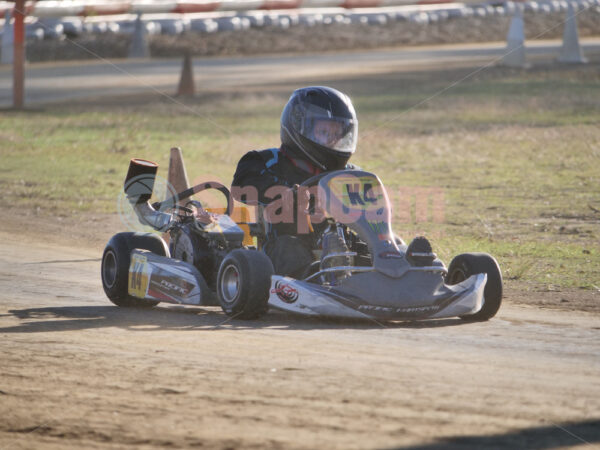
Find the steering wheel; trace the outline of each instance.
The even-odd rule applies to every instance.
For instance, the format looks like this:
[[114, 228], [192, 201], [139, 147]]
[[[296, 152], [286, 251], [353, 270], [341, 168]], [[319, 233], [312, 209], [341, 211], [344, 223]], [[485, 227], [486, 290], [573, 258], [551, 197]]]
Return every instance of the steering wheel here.
[[313, 176], [309, 178], [300, 184], [299, 186], [306, 187], [310, 187], [316, 185], [323, 177], [331, 174], [333, 172], [323, 172], [321, 173]]
[[[339, 171], [329, 171], [320, 173], [309, 178], [300, 184], [299, 187], [309, 188], [314, 186], [318, 184], [322, 178], [336, 172], [341, 172], [345, 170]], [[315, 211], [315, 202], [310, 201], [309, 206], [308, 213], [312, 215]], [[312, 195], [311, 198], [315, 198]]]
[[225, 214], [231, 216], [233, 209], [233, 204], [232, 197], [228, 188], [218, 182], [212, 181], [199, 184], [185, 190], [164, 201], [151, 204], [157, 211], [163, 207], [172, 207], [177, 204], [177, 203], [186, 199], [193, 195], [208, 189], [215, 189], [221, 192], [226, 197], [227, 203]]

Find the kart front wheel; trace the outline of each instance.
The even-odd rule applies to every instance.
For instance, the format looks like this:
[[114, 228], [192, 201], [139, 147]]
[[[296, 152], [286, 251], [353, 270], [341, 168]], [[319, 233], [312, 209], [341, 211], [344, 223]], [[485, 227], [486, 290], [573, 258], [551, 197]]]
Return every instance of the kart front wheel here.
[[133, 297], [128, 294], [128, 289], [130, 258], [131, 251], [136, 248], [150, 251], [161, 256], [169, 256], [166, 244], [159, 236], [149, 233], [141, 233], [125, 232], [114, 235], [109, 241], [105, 248], [102, 259], [101, 270], [101, 276], [103, 288], [110, 301], [116, 305], [122, 307], [139, 307], [146, 308], [154, 306], [160, 302], [144, 300]]
[[472, 322], [479, 321], [485, 321], [495, 316], [501, 305], [502, 300], [503, 286], [502, 275], [497, 261], [490, 255], [486, 253], [465, 253], [457, 256], [451, 261], [446, 279], [447, 284], [453, 285], [461, 282], [473, 275], [483, 273], [487, 273], [487, 281], [484, 290], [484, 303], [480, 311], [474, 314], [460, 316], [461, 319]]
[[256, 250], [236, 249], [226, 256], [220, 266], [217, 281], [217, 290], [219, 301], [224, 312], [230, 316], [241, 319], [254, 319], [263, 315], [268, 309], [269, 290], [271, 283], [271, 277], [274, 272], [273, 266], [268, 256], [262, 252]]

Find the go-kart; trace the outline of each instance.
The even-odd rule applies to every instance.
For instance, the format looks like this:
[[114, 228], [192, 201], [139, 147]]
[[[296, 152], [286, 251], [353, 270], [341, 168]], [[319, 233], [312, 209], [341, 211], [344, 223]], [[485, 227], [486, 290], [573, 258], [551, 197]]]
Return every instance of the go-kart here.
[[[140, 222], [168, 235], [170, 244], [158, 235], [150, 233], [120, 233], [112, 237], [104, 251], [101, 270], [103, 287], [109, 299], [119, 306], [151, 307], [161, 302], [195, 305], [220, 305], [226, 314], [239, 319], [254, 319], [266, 313], [269, 307], [303, 315], [374, 319], [383, 321], [432, 319], [458, 317], [468, 321], [486, 321], [497, 313], [502, 301], [502, 276], [497, 262], [492, 256], [482, 253], [467, 253], [456, 256], [447, 268], [435, 255], [428, 240], [418, 236], [408, 246], [392, 233], [390, 202], [383, 184], [375, 174], [359, 170], [344, 170], [324, 173], [306, 181], [299, 189], [316, 195], [307, 203], [306, 220], [318, 210], [323, 222], [313, 229], [318, 247], [314, 250], [315, 259], [300, 280], [275, 274], [270, 259], [261, 249], [270, 228], [260, 208], [255, 222], [240, 220], [236, 223], [231, 217], [234, 207], [230, 191], [217, 182], [202, 183], [186, 190], [165, 201], [149, 204], [158, 165], [144, 160], [132, 160], [125, 182], [125, 192]], [[218, 189], [227, 199], [227, 208], [221, 214], [207, 213], [200, 202], [188, 198], [206, 189]]]

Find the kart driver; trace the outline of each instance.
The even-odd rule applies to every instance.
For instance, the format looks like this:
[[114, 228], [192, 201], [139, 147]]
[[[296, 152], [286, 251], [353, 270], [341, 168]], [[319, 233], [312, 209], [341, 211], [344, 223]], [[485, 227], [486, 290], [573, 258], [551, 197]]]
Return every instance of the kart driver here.
[[[304, 87], [293, 92], [282, 112], [280, 125], [281, 147], [248, 152], [239, 160], [232, 184], [235, 199], [248, 204], [255, 204], [247, 196], [235, 195], [250, 187], [255, 188], [257, 194], [256, 203], [265, 206], [274, 201], [290, 202], [293, 215], [295, 211], [297, 187], [306, 180], [323, 172], [344, 169], [356, 169], [347, 162], [356, 149], [358, 125], [355, 110], [349, 97], [333, 88], [325, 87]], [[264, 251], [272, 261], [276, 274], [300, 278], [313, 260], [311, 248], [314, 248], [313, 236], [307, 233], [299, 233], [296, 216], [290, 220], [277, 223], [273, 221], [269, 222]], [[272, 195], [274, 186], [283, 187], [276, 196]]]

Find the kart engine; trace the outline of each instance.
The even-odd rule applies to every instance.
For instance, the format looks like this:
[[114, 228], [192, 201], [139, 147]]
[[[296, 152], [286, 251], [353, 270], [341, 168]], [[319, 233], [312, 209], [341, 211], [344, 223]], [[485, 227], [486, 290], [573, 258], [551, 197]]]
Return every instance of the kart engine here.
[[208, 285], [212, 288], [215, 286], [220, 263], [230, 250], [217, 239], [213, 239], [203, 230], [202, 226], [196, 223], [194, 218], [189, 216], [184, 218], [182, 223], [174, 227], [170, 231], [170, 251], [173, 258], [179, 259], [195, 266], [200, 272], [205, 279]]
[[[228, 215], [215, 215], [207, 212], [199, 201], [191, 200], [184, 206], [178, 206], [178, 202], [207, 189], [217, 189], [227, 197], [227, 212], [232, 208], [229, 190], [218, 182], [202, 183], [184, 191], [167, 200], [150, 204], [150, 198], [152, 197], [158, 165], [150, 161], [132, 158], [124, 184], [124, 191], [140, 222], [162, 232], [168, 232], [170, 236], [170, 253], [172, 257], [193, 265], [198, 269], [209, 286], [214, 289], [220, 264], [227, 254], [233, 249], [242, 247], [244, 233]], [[173, 210], [169, 213], [160, 209]]]

